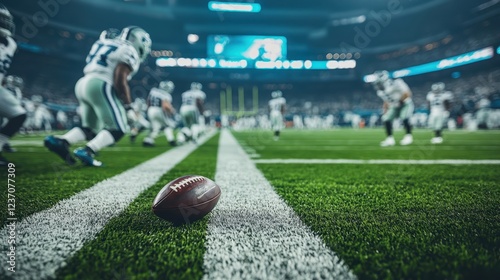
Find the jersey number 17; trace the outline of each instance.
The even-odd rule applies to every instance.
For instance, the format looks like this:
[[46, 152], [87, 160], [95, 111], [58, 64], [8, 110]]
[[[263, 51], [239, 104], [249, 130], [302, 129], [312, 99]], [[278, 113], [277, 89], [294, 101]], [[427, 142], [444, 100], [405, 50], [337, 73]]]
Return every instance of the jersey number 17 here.
[[108, 66], [107, 59], [109, 55], [113, 52], [117, 50], [118, 46], [109, 45], [105, 45], [101, 43], [96, 43], [92, 48], [86, 60], [87, 64], [91, 63], [95, 59], [97, 59], [96, 63], [105, 67], [107, 67]]

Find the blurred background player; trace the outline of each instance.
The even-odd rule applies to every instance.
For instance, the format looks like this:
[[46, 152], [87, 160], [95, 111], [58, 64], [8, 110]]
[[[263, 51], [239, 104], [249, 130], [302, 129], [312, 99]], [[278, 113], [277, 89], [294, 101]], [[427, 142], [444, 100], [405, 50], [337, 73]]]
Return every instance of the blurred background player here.
[[488, 129], [488, 121], [490, 113], [491, 103], [491, 102], [488, 97], [488, 92], [487, 88], [481, 87], [475, 88], [476, 94], [478, 94], [480, 99], [479, 100], [476, 104], [476, 109], [477, 109], [476, 113], [477, 127], [480, 129]]
[[[22, 96], [22, 91], [24, 84], [24, 82], [22, 78], [17, 76], [11, 75], [9, 75], [3, 80], [4, 84], [4, 88], [10, 91], [17, 100], [22, 104], [23, 94]], [[6, 142], [3, 146], [2, 151], [4, 152], [11, 153], [16, 151], [16, 149], [12, 148], [9, 142]], [[0, 127], [7, 123], [8, 119], [4, 118], [0, 123]]]
[[186, 140], [191, 140], [195, 142], [197, 140], [200, 128], [198, 123], [199, 121], [199, 116], [203, 115], [204, 109], [204, 103], [206, 95], [202, 90], [202, 85], [197, 82], [192, 82], [189, 90], [182, 93], [182, 104], [179, 110], [182, 118], [183, 126], [181, 133], [185, 135]]
[[123, 29], [118, 37], [108, 31], [104, 31], [98, 41], [94, 43], [86, 60], [87, 64], [84, 69], [84, 76], [76, 83], [75, 92], [81, 108], [82, 127], [75, 127], [64, 135], [59, 137], [47, 136], [44, 142], [46, 147], [51, 151], [57, 154], [69, 164], [74, 164], [75, 160], [68, 151], [70, 145], [85, 140], [89, 141], [85, 147], [75, 149], [73, 154], [87, 166], [101, 166], [103, 163], [94, 159], [95, 154], [103, 148], [118, 142], [128, 130], [126, 112], [124, 106], [129, 107], [131, 102], [130, 88], [127, 81], [138, 72], [141, 63], [148, 57], [151, 50], [151, 40], [148, 33], [140, 27], [131, 26]]
[[401, 79], [390, 79], [388, 71], [378, 71], [374, 73], [376, 79], [374, 82], [374, 87], [377, 92], [377, 95], [384, 101], [383, 108], [382, 122], [385, 126], [387, 138], [379, 144], [383, 147], [391, 146], [395, 146], [395, 140], [393, 136], [393, 119], [400, 119], [404, 126], [406, 134], [400, 142], [401, 145], [408, 145], [413, 142], [412, 129], [410, 122], [410, 118], [413, 114], [414, 106], [413, 102], [411, 98], [412, 94], [407, 84]]
[[[26, 111], [21, 105], [21, 101], [16, 98], [11, 92], [2, 86], [0, 86], [0, 118], [6, 118], [7, 122], [0, 129], [0, 146], [3, 150], [3, 147], [15, 133], [17, 133], [23, 124], [26, 118]], [[15, 27], [12, 16], [5, 6], [0, 3], [0, 81], [3, 81], [6, 73], [10, 66], [12, 60], [17, 48], [17, 44], [13, 38]], [[1, 150], [0, 153], [0, 166], [8, 166], [8, 161], [4, 157]]]
[[52, 122], [54, 121], [54, 117], [50, 111], [44, 103], [43, 105], [43, 97], [40, 95], [33, 95], [31, 99], [35, 108], [34, 115], [33, 119], [34, 119], [33, 127], [34, 131], [39, 132], [45, 132], [50, 133], [52, 130]]
[[442, 130], [449, 117], [450, 113], [451, 103], [453, 98], [453, 94], [449, 91], [445, 91], [445, 84], [441, 82], [432, 85], [431, 90], [427, 95], [427, 100], [429, 104], [430, 111], [429, 120], [429, 125], [433, 130], [436, 136], [430, 140], [432, 144], [441, 144], [443, 141], [442, 134]]
[[175, 114], [175, 110], [172, 105], [172, 98], [171, 94], [175, 87], [173, 81], [161, 81], [158, 88], [152, 88], [149, 94], [147, 102], [149, 106], [147, 112], [148, 119], [150, 120], [151, 126], [149, 135], [143, 140], [143, 146], [154, 146], [155, 140], [162, 128], [164, 128], [164, 132], [167, 140], [171, 146], [176, 146], [173, 129], [175, 128], [175, 123], [172, 118]]
[[271, 92], [272, 98], [269, 102], [270, 118], [272, 130], [274, 131], [274, 139], [275, 141], [279, 140], [280, 134], [284, 124], [283, 115], [285, 111], [286, 101], [284, 97], [282, 97], [282, 92], [279, 90]]
[[142, 98], [136, 98], [129, 108], [127, 112], [127, 117], [130, 128], [130, 139], [131, 143], [134, 143], [139, 133], [146, 129], [150, 129], [150, 122], [146, 118], [147, 111], [148, 107], [146, 101]]

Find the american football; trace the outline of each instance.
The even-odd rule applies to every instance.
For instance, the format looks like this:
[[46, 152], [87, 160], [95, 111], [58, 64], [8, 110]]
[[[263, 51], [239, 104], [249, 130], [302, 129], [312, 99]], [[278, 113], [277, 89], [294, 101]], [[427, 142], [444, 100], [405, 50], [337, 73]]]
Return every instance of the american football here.
[[159, 217], [169, 221], [175, 224], [191, 223], [202, 218], [210, 212], [216, 205], [221, 194], [220, 187], [214, 182], [206, 177], [193, 175], [188, 175], [173, 180], [163, 187], [154, 200], [152, 207], [153, 212]]

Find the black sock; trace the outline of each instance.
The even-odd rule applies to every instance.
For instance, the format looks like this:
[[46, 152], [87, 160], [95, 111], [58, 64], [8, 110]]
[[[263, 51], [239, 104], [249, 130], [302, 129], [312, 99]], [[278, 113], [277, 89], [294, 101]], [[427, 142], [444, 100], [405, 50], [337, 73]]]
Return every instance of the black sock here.
[[435, 133], [436, 138], [437, 137], [441, 137], [442, 135], [442, 131], [440, 130], [436, 130]]
[[406, 132], [406, 134], [411, 134], [412, 130], [411, 124], [409, 123], [409, 119], [405, 119], [403, 122]]
[[281, 136], [280, 135], [280, 131], [275, 131], [274, 135], [277, 137]]
[[385, 128], [386, 130], [387, 136], [392, 136], [393, 132], [393, 128], [392, 123], [391, 121], [387, 121], [383, 124], [385, 124]]

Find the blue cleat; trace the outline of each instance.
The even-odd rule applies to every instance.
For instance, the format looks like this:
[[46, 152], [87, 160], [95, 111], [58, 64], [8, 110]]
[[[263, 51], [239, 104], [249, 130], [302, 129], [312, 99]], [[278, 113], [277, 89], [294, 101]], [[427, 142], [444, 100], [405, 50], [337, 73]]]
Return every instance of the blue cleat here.
[[85, 148], [76, 148], [73, 153], [75, 157], [76, 157], [82, 161], [82, 163], [88, 166], [92, 166], [99, 167], [103, 165], [101, 161], [95, 160], [93, 154], [90, 152]]
[[63, 139], [57, 138], [51, 135], [47, 136], [44, 140], [44, 146], [46, 147], [52, 152], [56, 154], [63, 159], [66, 163], [70, 165], [75, 165], [76, 161], [71, 155], [69, 151], [69, 145], [67, 141]]

